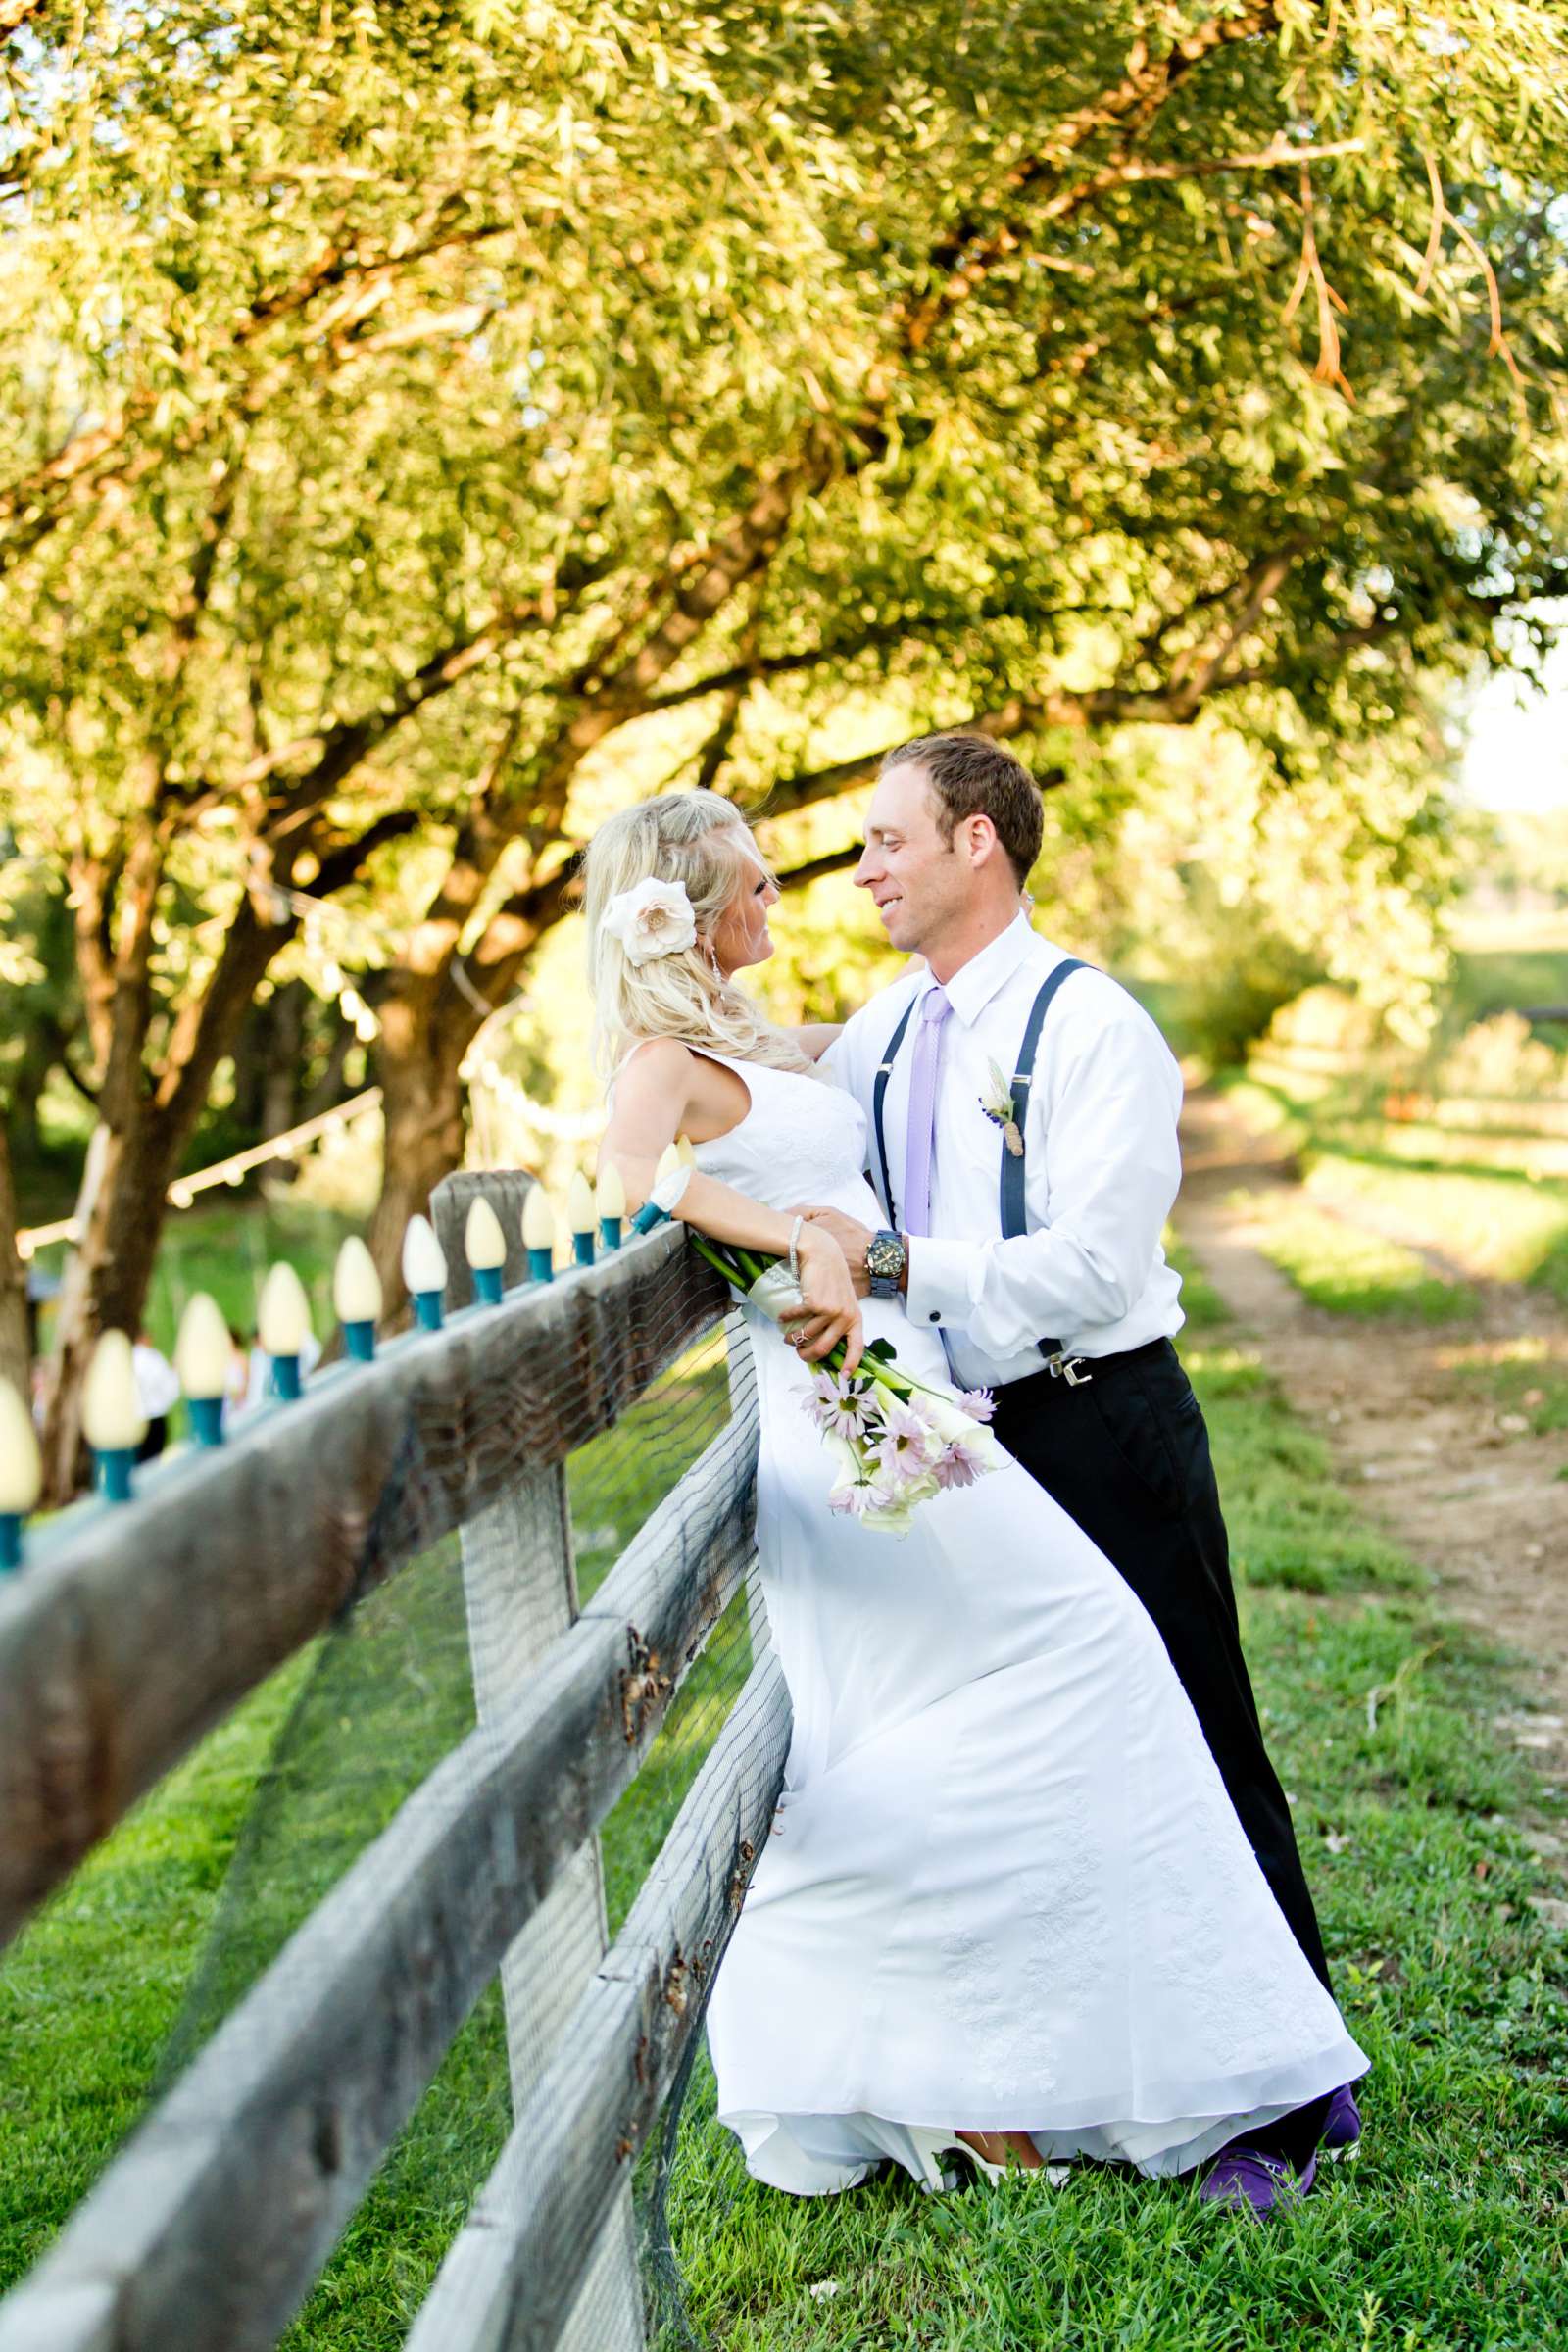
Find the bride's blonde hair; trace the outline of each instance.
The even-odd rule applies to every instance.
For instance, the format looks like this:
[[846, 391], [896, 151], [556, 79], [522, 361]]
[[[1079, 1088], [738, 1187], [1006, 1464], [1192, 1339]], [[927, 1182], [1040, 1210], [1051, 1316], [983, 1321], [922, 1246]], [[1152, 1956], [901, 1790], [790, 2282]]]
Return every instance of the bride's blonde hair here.
[[[616, 813], [597, 830], [586, 852], [584, 907], [588, 931], [588, 968], [595, 1004], [595, 1045], [602, 1068], [611, 1073], [630, 1046], [648, 1037], [667, 1036], [734, 1059], [815, 1075], [817, 1065], [784, 1033], [768, 1022], [745, 994], [719, 972], [712, 956], [712, 931], [739, 891], [766, 869], [748, 827], [732, 804], [709, 790], [665, 793]], [[635, 964], [602, 921], [609, 901], [650, 877], [685, 886], [698, 935], [693, 947]]]

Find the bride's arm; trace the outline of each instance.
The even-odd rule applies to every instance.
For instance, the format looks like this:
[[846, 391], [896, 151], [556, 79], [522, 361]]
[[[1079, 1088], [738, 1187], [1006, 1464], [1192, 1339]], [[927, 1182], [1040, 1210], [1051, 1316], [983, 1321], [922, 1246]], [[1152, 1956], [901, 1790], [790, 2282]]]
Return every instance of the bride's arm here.
[[843, 1031], [844, 1023], [804, 1023], [791, 1027], [786, 1032], [812, 1060], [819, 1060], [821, 1056], [837, 1040]]
[[[657, 1040], [639, 1052], [617, 1080], [612, 1114], [601, 1148], [600, 1166], [612, 1160], [622, 1178], [629, 1211], [645, 1201], [654, 1184], [659, 1158], [688, 1123], [700, 1064], [676, 1040]], [[859, 1308], [841, 1247], [825, 1227], [806, 1224], [798, 1240], [801, 1287], [812, 1319], [811, 1339], [800, 1351], [808, 1361], [824, 1357], [842, 1337], [847, 1343], [846, 1368], [853, 1371], [864, 1347]], [[714, 1240], [776, 1256], [786, 1256], [796, 1219], [694, 1169], [672, 1214]]]

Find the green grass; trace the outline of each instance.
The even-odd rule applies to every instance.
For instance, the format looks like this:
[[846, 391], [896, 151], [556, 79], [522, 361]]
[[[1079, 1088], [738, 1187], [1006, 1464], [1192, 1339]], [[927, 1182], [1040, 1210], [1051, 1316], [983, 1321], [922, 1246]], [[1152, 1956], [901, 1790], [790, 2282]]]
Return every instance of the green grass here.
[[1475, 1312], [1475, 1293], [1433, 1273], [1415, 1250], [1342, 1222], [1296, 1199], [1270, 1216], [1258, 1239], [1258, 1248], [1310, 1302], [1331, 1312], [1361, 1317], [1392, 1315], [1438, 1321]]
[[1568, 1183], [1528, 1180], [1524, 1175], [1498, 1171], [1417, 1167], [1326, 1151], [1313, 1157], [1306, 1179], [1308, 1193], [1351, 1211], [1364, 1203], [1396, 1220], [1417, 1244], [1439, 1250], [1493, 1280], [1527, 1282], [1568, 1300]]
[[1489, 1348], [1479, 1360], [1461, 1361], [1455, 1368], [1456, 1376], [1491, 1405], [1506, 1435], [1548, 1435], [1568, 1430], [1568, 1359], [1548, 1351], [1544, 1340], [1528, 1338]]
[[338, 1250], [347, 1234], [365, 1232], [363, 1221], [317, 1204], [283, 1199], [219, 1202], [171, 1213], [164, 1230], [148, 1308], [149, 1325], [157, 1345], [171, 1350], [184, 1304], [194, 1291], [210, 1291], [227, 1319], [243, 1329], [254, 1325], [258, 1291], [270, 1263], [287, 1257], [301, 1277], [310, 1298], [317, 1337], [324, 1341], [336, 1328], [331, 1299], [332, 1271]]
[[[1338, 1089], [1317, 1101], [1296, 1080], [1288, 1089], [1276, 1073], [1265, 1084], [1255, 1072], [1232, 1082], [1228, 1090], [1245, 1114], [1272, 1133], [1302, 1166], [1307, 1195], [1354, 1219], [1358, 1211], [1396, 1226], [1411, 1244], [1455, 1260], [1480, 1278], [1529, 1284], [1568, 1301], [1568, 1181], [1528, 1173], [1530, 1137], [1488, 1139], [1499, 1153], [1512, 1150], [1519, 1164], [1468, 1163], [1453, 1156], [1454, 1137], [1448, 1130], [1368, 1120]], [[1430, 1137], [1432, 1156], [1424, 1160], [1422, 1146]]]
[[748, 2180], [711, 2112], [711, 2082], [698, 2083], [673, 2211], [693, 2320], [723, 2352], [1273, 2352], [1293, 2341], [1348, 2352], [1536, 2352], [1561, 2342], [1568, 2297], [1562, 2185], [1568, 2113], [1559, 2082], [1568, 2053], [1562, 1952], [1528, 1909], [1540, 1868], [1512, 1826], [1532, 1799], [1526, 1772], [1490, 1728], [1507, 1686], [1498, 1662], [1430, 1620], [1414, 1572], [1353, 1519], [1318, 1444], [1299, 1429], [1253, 1362], [1221, 1348], [1189, 1355], [1212, 1425], [1240, 1562], [1245, 1625], [1271, 1745], [1287, 1777], [1345, 2010], [1375, 2066], [1363, 2095], [1368, 2134], [1357, 2162], [1333, 2169], [1299, 2212], [1265, 2229], [1198, 2206], [1190, 2187], [1084, 2171], [1057, 2192], [1026, 2179], [928, 2201], [898, 2180], [815, 2204], [787, 2203]]
[[1238, 1583], [1249, 1589], [1287, 1588], [1304, 1593], [1348, 1593], [1370, 1588], [1418, 1589], [1426, 1581], [1391, 1542], [1362, 1519], [1336, 1477], [1325, 1442], [1291, 1412], [1251, 1353], [1217, 1344], [1182, 1351], [1209, 1419]]
[[160, 2051], [174, 2023], [192, 1967], [220, 1898], [224, 1873], [269, 1745], [310, 1669], [297, 1660], [217, 1732], [131, 1815], [0, 1962], [0, 2280], [8, 2284], [40, 2253], [106, 2156], [140, 2113]]
[[[153, 2096], [198, 2049], [308, 1914], [474, 1720], [458, 1546], [451, 1539], [413, 1563], [253, 1696], [104, 1843], [0, 1963], [0, 2290], [30, 2267]], [[290, 2352], [380, 2352], [394, 2311], [400, 2339], [511, 2127], [500, 1996], [492, 1990], [465, 2027], [286, 2340]], [[568, 1487], [582, 1596], [588, 1598], [645, 1516], [723, 1424], [728, 1376], [713, 1341], [693, 1347], [615, 1427], [572, 1456]], [[603, 1834], [607, 1912], [615, 1932], [751, 1664], [744, 1594], [739, 1595], [689, 1675], [642, 1772], [612, 1812]]]
[[[1520, 1009], [1529, 1005], [1568, 1005], [1568, 948], [1540, 948], [1533, 950], [1462, 950], [1456, 955], [1450, 1002], [1452, 1025], [1457, 1029], [1500, 1011]], [[1554, 1025], [1540, 1032], [1554, 1044], [1562, 1043], [1562, 1029]]]
[[1228, 1319], [1219, 1295], [1191, 1253], [1168, 1226], [1162, 1238], [1165, 1255], [1181, 1279], [1180, 1304], [1186, 1318], [1184, 1328], [1189, 1342], [1198, 1333], [1214, 1329]]
[[[1056, 2193], [1027, 2180], [933, 2201], [892, 2181], [832, 2201], [794, 2203], [747, 2180], [699, 2066], [670, 2204], [693, 2322], [722, 2352], [1274, 2352], [1291, 2340], [1353, 2352], [1535, 2352], [1562, 2340], [1568, 2043], [1563, 1954], [1528, 1908], [1540, 1868], [1513, 1827], [1533, 1802], [1525, 1766], [1490, 1725], [1509, 1697], [1505, 1666], [1432, 1620], [1420, 1576], [1357, 1520], [1318, 1441], [1294, 1419], [1254, 1361], [1229, 1348], [1209, 1301], [1192, 1319], [1207, 1341], [1187, 1350], [1215, 1434], [1259, 1696], [1296, 1809], [1345, 2008], [1373, 2061], [1365, 2150], [1294, 2215], [1263, 2230], [1198, 2206], [1190, 2187], [1085, 2172]], [[396, 1600], [402, 1622], [365, 1630], [424, 1680], [372, 1673], [372, 1653], [299, 1661], [252, 1701], [113, 1837], [0, 1966], [0, 2033], [8, 2057], [0, 2102], [0, 2279], [33, 2259], [140, 2107], [220, 1892], [247, 1802], [281, 1722], [302, 1723], [321, 1754], [335, 1737], [356, 1789], [345, 1834], [318, 1822], [320, 1853], [362, 1838], [451, 1726], [459, 1681], [434, 1669], [461, 1639], [451, 1582], [433, 1557]], [[368, 2352], [398, 2340], [507, 2126], [499, 2015], [492, 1999], [471, 2020], [288, 2340], [292, 2352]], [[616, 1817], [609, 1838], [612, 1909], [618, 1916], [745, 1661], [744, 1636], [730, 1629], [639, 1810]], [[603, 1453], [572, 1502], [585, 1527], [634, 1524], [630, 1457], [650, 1458], [653, 1425]], [[241, 1841], [240, 1876], [265, 1867], [270, 1848]], [[289, 1900], [310, 1895], [318, 1873], [308, 1853]], [[389, 1725], [400, 1713], [411, 1735], [387, 1762]]]

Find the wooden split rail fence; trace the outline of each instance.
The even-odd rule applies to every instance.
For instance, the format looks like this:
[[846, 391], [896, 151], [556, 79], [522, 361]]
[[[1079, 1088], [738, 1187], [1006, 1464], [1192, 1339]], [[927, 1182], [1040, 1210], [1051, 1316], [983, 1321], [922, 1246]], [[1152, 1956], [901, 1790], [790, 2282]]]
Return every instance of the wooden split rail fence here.
[[[753, 1601], [754, 1666], [612, 1946], [608, 1949], [597, 1828], [638, 1771], [684, 1676], [752, 1568], [757, 1423], [731, 1344], [732, 1415], [579, 1609], [564, 1480], [569, 1453], [609, 1427], [726, 1311], [722, 1286], [669, 1226], [597, 1264], [466, 1311], [317, 1379], [302, 1401], [257, 1416], [228, 1446], [161, 1463], [129, 1505], [84, 1504], [35, 1542], [28, 1569], [0, 1587], [0, 1942], [198, 1739], [335, 1616], [354, 1592], [390, 1577], [437, 1539], [459, 1530], [478, 1724], [401, 1807], [118, 2154], [40, 2264], [0, 2306], [0, 2352], [232, 2352], [271, 2346], [300, 2305], [479, 1996], [500, 1973], [507, 2012], [514, 2131], [407, 2339], [416, 2352], [621, 2352], [646, 2340], [631, 2211], [630, 2170], [671, 2084], [777, 1799], [789, 1731], [788, 1699]], [[452, 1267], [474, 1192], [489, 1198], [513, 1243], [505, 1280], [520, 1284], [522, 1176], [464, 1175], [443, 1186], [434, 1207]]]

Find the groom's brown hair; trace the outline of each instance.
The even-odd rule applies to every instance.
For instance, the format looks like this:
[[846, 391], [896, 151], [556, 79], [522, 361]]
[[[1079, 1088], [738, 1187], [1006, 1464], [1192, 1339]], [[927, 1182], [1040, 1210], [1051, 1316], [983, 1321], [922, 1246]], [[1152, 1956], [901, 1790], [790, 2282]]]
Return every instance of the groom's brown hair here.
[[943, 839], [951, 843], [957, 822], [979, 812], [990, 818], [1021, 889], [1039, 855], [1043, 836], [1043, 812], [1039, 789], [1030, 771], [1015, 756], [986, 736], [955, 732], [931, 734], [896, 748], [883, 758], [880, 773], [918, 761], [930, 777], [936, 801], [936, 820]]

